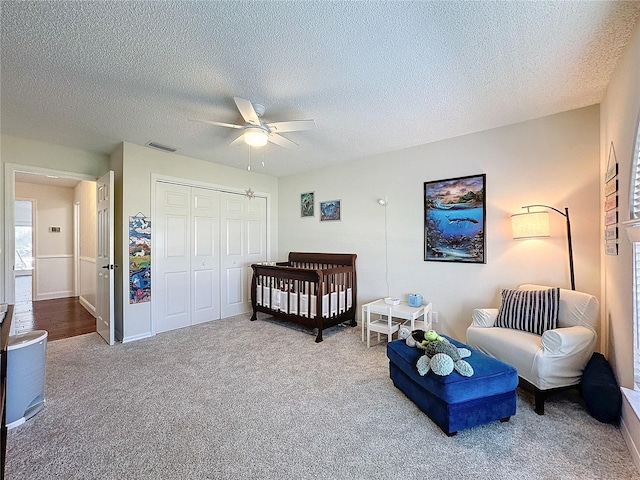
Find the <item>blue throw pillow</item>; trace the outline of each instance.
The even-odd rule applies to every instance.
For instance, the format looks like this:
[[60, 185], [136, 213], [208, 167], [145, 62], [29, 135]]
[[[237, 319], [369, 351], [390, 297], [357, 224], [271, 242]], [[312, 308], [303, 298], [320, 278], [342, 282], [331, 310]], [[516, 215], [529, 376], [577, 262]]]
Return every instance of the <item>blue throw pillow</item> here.
[[542, 335], [547, 330], [557, 328], [559, 305], [559, 287], [540, 290], [512, 290], [506, 289], [502, 290], [502, 300], [495, 326], [520, 330]]
[[594, 352], [591, 358], [585, 367], [581, 381], [581, 388], [586, 407], [589, 414], [599, 421], [605, 423], [619, 424], [621, 413], [622, 399], [622, 395], [617, 382], [613, 371], [609, 363], [601, 353]]

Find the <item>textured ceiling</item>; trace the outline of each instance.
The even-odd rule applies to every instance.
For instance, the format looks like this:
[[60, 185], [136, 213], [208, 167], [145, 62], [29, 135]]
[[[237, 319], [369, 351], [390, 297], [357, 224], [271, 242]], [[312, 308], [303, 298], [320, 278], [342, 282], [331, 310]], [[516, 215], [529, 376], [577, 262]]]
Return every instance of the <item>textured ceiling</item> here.
[[4, 133], [108, 154], [122, 141], [143, 145], [151, 141], [179, 148], [179, 154], [245, 169], [250, 156], [247, 145], [229, 146], [239, 131], [190, 121], [192, 117], [234, 123], [241, 120], [232, 97], [239, 96], [264, 105], [266, 122], [315, 118], [317, 130], [282, 134], [301, 146], [290, 150], [270, 144], [252, 154], [254, 170], [281, 176], [600, 103], [619, 55], [640, 15], [640, 2], [555, 1], [513, 2], [256, 2], [117, 1], [84, 2], [1, 1], [0, 129]]

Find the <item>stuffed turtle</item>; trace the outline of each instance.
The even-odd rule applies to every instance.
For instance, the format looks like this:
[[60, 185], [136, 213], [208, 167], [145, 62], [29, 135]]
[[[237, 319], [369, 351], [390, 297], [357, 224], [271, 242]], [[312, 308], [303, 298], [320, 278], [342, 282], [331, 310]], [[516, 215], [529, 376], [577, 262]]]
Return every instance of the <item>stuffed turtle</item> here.
[[436, 374], [442, 376], [448, 375], [455, 370], [460, 374], [467, 377], [472, 376], [474, 372], [472, 366], [466, 361], [462, 359], [471, 356], [470, 350], [466, 348], [458, 348], [443, 337], [439, 337], [443, 340], [437, 340], [429, 341], [425, 345], [416, 343], [417, 347], [425, 349], [425, 354], [418, 359], [416, 366], [420, 375], [423, 376], [431, 370]]
[[417, 347], [423, 350], [426, 348], [426, 345], [433, 341], [443, 341], [447, 339], [437, 334], [437, 332], [433, 330], [426, 331], [418, 330], [409, 331], [406, 327], [402, 327], [399, 334], [399, 339], [405, 339], [405, 343], [410, 347]]

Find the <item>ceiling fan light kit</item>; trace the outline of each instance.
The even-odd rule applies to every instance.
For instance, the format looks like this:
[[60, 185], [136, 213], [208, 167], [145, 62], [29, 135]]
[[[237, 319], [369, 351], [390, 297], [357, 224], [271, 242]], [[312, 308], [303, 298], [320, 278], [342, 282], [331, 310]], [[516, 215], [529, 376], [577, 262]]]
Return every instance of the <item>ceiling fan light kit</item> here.
[[242, 130], [242, 134], [235, 139], [230, 145], [238, 145], [243, 141], [252, 147], [261, 147], [270, 142], [281, 147], [288, 148], [293, 148], [299, 145], [279, 134], [283, 133], [294, 132], [314, 129], [316, 126], [314, 120], [295, 120], [266, 123], [261, 118], [265, 111], [264, 106], [239, 97], [233, 97], [236, 105], [244, 121], [244, 125], [240, 124], [233, 124], [211, 120], [203, 120], [193, 119], [193, 121], [198, 121], [217, 126]]
[[245, 143], [252, 147], [261, 147], [267, 144], [269, 135], [266, 131], [261, 128], [257, 127], [247, 127], [244, 131], [243, 137]]

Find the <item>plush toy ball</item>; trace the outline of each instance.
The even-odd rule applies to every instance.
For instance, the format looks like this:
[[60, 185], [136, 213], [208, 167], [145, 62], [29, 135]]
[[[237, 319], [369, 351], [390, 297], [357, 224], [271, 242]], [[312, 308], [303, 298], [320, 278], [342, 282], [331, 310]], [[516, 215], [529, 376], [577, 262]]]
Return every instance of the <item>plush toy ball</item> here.
[[454, 361], [450, 356], [443, 353], [437, 353], [431, 358], [430, 365], [432, 371], [436, 374], [442, 376], [448, 375], [453, 372], [454, 366]]

